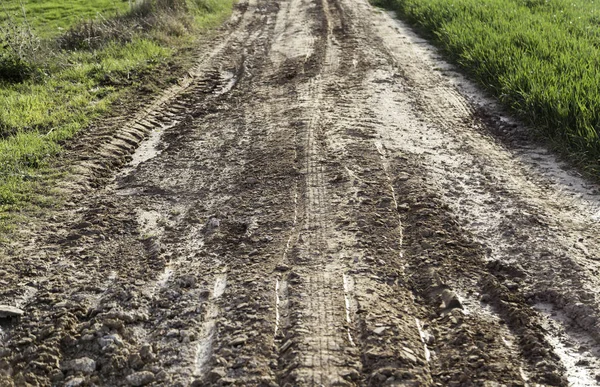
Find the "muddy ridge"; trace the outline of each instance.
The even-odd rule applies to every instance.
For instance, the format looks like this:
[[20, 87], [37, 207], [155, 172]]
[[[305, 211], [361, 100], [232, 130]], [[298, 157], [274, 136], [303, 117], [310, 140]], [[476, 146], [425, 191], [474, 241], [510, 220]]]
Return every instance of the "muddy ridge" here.
[[58, 187], [68, 199], [65, 206], [38, 220], [2, 250], [0, 276], [0, 386], [223, 386], [589, 386], [600, 385], [599, 226], [600, 202], [597, 187], [566, 170], [549, 151], [529, 140], [527, 129], [509, 117], [439, 57], [436, 51], [395, 18], [361, 0], [242, 0], [214, 39], [204, 43], [196, 64], [184, 79], [138, 110], [110, 119], [79, 137], [64, 158], [69, 175]]

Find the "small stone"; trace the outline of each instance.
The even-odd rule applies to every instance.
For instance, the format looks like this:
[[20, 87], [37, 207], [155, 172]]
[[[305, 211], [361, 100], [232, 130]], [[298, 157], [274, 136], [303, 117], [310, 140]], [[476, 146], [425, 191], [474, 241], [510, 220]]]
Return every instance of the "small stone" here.
[[156, 375], [155, 380], [159, 382], [163, 382], [167, 380], [168, 379], [168, 375], [166, 371], [164, 370], [160, 370]]
[[196, 284], [196, 278], [192, 275], [184, 275], [180, 277], [178, 281], [180, 286], [184, 288], [194, 288]]
[[220, 220], [216, 218], [213, 217], [208, 220], [205, 229], [205, 234], [210, 235], [214, 233], [220, 226]]
[[151, 345], [147, 344], [144, 344], [140, 350], [140, 354], [141, 358], [148, 361], [149, 360], [153, 360], [155, 356], [154, 355]]
[[124, 328], [124, 322], [118, 319], [107, 319], [104, 321], [104, 325], [108, 328], [112, 330], [122, 331]]
[[171, 338], [179, 337], [179, 331], [175, 329], [171, 329], [167, 332], [166, 337]]
[[194, 332], [187, 330], [180, 330], [179, 335], [180, 336], [182, 340], [180, 341], [183, 343], [188, 343], [195, 340], [195, 336], [196, 337]]
[[410, 208], [409, 204], [405, 203], [402, 203], [398, 205], [397, 208], [398, 211], [408, 211]]
[[549, 372], [543, 375], [546, 382], [551, 383], [555, 385], [560, 385], [562, 384], [567, 385], [567, 381], [566, 378], [561, 375], [557, 372]]
[[116, 334], [111, 334], [113, 335], [107, 335], [103, 337], [98, 339], [99, 345], [100, 343], [101, 348], [104, 348], [111, 344], [115, 344], [114, 345], [119, 347], [123, 346], [123, 342], [120, 336]]
[[53, 384], [53, 385], [57, 385], [64, 380], [65, 377], [62, 371], [58, 370], [55, 370], [51, 372], [49, 376], [50, 380]]
[[129, 360], [129, 364], [131, 368], [135, 370], [139, 370], [144, 366], [144, 362], [138, 352], [130, 355]]
[[132, 313], [132, 314], [135, 319], [135, 321], [142, 321], [140, 322], [148, 321], [149, 317], [147, 313], [141, 312], [137, 312]]
[[397, 180], [402, 181], [407, 181], [410, 177], [410, 175], [406, 173], [402, 172], [400, 172], [397, 176]]
[[22, 316], [24, 313], [24, 311], [18, 308], [7, 305], [4, 305], [0, 304], [0, 318], [9, 318]]
[[111, 310], [108, 314], [107, 312], [106, 318], [110, 320], [121, 320], [127, 323], [132, 323], [136, 321], [134, 315], [130, 312], [123, 311], [119, 310]]
[[347, 369], [349, 370], [342, 371], [341, 375], [344, 379], [349, 380], [355, 381], [360, 379], [360, 375], [358, 371], [354, 369]]
[[64, 387], [78, 387], [84, 384], [85, 380], [86, 379], [79, 377], [75, 377], [77, 378], [72, 378], [65, 382]]
[[385, 326], [380, 326], [382, 327], [378, 327], [374, 329], [373, 328], [373, 332], [378, 335], [380, 335], [389, 327]]
[[405, 349], [402, 353], [401, 357], [403, 358], [412, 364], [418, 364], [418, 361], [415, 355], [409, 352]]
[[34, 340], [30, 337], [25, 337], [21, 339], [17, 342], [17, 345], [22, 346], [26, 345], [30, 345], [33, 341]]
[[215, 367], [208, 373], [207, 377], [207, 381], [210, 383], [215, 383], [226, 376], [226, 372], [224, 368], [222, 367]]
[[381, 374], [375, 374], [373, 377], [374, 380], [375, 378], [378, 382], [382, 383], [386, 381], [387, 379], [387, 377], [385, 375]]
[[149, 371], [140, 371], [127, 376], [126, 381], [132, 386], [143, 386], [153, 382], [155, 379], [155, 377], [153, 373]]
[[281, 272], [287, 271], [291, 268], [288, 265], [281, 263], [276, 266], [275, 270]]
[[518, 289], [519, 285], [516, 283], [511, 281], [507, 281], [505, 284], [506, 288], [511, 291], [516, 291]]
[[247, 365], [250, 359], [250, 358], [243, 356], [239, 356], [232, 365], [232, 368], [235, 369], [241, 368]]
[[96, 362], [92, 359], [85, 357], [77, 359], [67, 362], [63, 368], [66, 370], [72, 370], [76, 372], [80, 372], [84, 374], [90, 374], [94, 372], [96, 368]]
[[245, 344], [248, 338], [247, 336], [243, 335], [241, 335], [231, 340], [229, 344], [231, 345], [229, 346], [236, 346], [240, 345]]
[[449, 309], [459, 308], [462, 309], [462, 304], [459, 299], [457, 295], [452, 291], [448, 289], [444, 289], [441, 295], [442, 300], [443, 304], [443, 307], [448, 310]]

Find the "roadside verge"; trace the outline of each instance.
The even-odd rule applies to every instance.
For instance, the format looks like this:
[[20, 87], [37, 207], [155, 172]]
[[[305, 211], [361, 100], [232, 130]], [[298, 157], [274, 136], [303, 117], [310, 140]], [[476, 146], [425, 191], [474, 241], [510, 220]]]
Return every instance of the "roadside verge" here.
[[180, 81], [194, 64], [199, 40], [209, 37], [213, 28], [221, 24], [231, 12], [234, 1], [199, 0], [177, 1], [154, 0], [137, 2], [127, 11], [109, 18], [101, 16], [76, 23], [60, 34], [44, 32], [39, 38], [36, 33], [34, 20], [21, 20], [17, 17], [9, 18], [1, 32], [8, 43], [0, 53], [0, 64], [3, 68], [0, 84], [0, 229], [6, 232], [18, 223], [17, 214], [25, 209], [36, 212], [57, 204], [60, 200], [54, 189], [58, 178], [64, 177], [67, 171], [60, 166], [69, 162], [65, 158], [65, 149], [72, 148], [82, 134], [98, 127], [97, 123], [136, 108], [153, 99], [158, 92]]
[[396, 11], [399, 16], [408, 21], [424, 35], [442, 48], [447, 57], [496, 97], [519, 118], [537, 129], [536, 133], [593, 178], [598, 179], [600, 148], [598, 132], [600, 125], [600, 75], [597, 59], [600, 55], [599, 10], [590, 3], [582, 0], [569, 1], [563, 0], [539, 1], [496, 0], [482, 2], [473, 0], [374, 0], [373, 3]]

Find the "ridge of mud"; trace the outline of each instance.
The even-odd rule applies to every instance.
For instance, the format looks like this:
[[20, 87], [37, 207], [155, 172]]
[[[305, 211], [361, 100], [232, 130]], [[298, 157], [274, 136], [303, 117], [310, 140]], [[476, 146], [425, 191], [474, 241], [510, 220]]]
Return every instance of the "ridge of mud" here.
[[[516, 336], [523, 357], [527, 362], [525, 368], [529, 382], [550, 385], [569, 385], [562, 375], [565, 371], [557, 358], [547, 357], [552, 350], [537, 322], [537, 315], [512, 283], [518, 276], [505, 277], [506, 272], [495, 268], [502, 265], [486, 264], [486, 252], [460, 225], [440, 198], [429, 192], [427, 186], [420, 184], [418, 176], [407, 174], [420, 169], [418, 160], [403, 158], [396, 161], [396, 176], [411, 176], [406, 180], [396, 180], [395, 185], [399, 197], [410, 198], [401, 203], [401, 215], [404, 225], [405, 257], [408, 263], [407, 272], [415, 292], [420, 297], [427, 300], [433, 310], [437, 310], [437, 316], [428, 316], [424, 319], [432, 322], [430, 328], [437, 342], [429, 348], [440, 358], [439, 369], [433, 371], [441, 384], [450, 385], [455, 381], [474, 382], [488, 380], [498, 371], [494, 366], [501, 366], [502, 378], [498, 382], [509, 385], [523, 385], [521, 364], [515, 359], [506, 358], [504, 339], [499, 333], [505, 323], [511, 334]], [[472, 299], [474, 304], [480, 303], [479, 309], [467, 311], [468, 306], [463, 305], [462, 297]], [[457, 352], [448, 342], [460, 342], [463, 349]], [[459, 289], [462, 295], [455, 294], [452, 288]], [[445, 297], [454, 300], [453, 304], [446, 301]], [[485, 308], [490, 316], [481, 313]]]

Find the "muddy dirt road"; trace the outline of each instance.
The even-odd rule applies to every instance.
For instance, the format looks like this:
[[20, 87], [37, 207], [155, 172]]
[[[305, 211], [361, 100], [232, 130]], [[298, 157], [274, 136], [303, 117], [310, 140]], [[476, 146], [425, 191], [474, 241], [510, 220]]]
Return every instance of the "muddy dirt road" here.
[[197, 66], [182, 81], [142, 109], [106, 122], [81, 137], [65, 156], [72, 174], [60, 187], [69, 199], [63, 209], [47, 214], [2, 251], [0, 271], [0, 303], [24, 310], [19, 319], [0, 308], [0, 385], [83, 386], [219, 386], [445, 386], [600, 385], [600, 278], [600, 201], [596, 187], [560, 169], [552, 154], [531, 142], [520, 125], [503, 116], [405, 26], [363, 0], [241, 0], [226, 27], [202, 47]]

